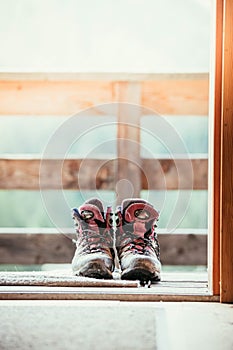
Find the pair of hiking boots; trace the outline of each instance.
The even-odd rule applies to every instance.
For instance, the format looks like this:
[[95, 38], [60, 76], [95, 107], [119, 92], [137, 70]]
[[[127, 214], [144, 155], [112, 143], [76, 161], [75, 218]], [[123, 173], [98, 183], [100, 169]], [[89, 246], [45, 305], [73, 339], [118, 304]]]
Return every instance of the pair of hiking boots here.
[[121, 279], [146, 281], [147, 282], [159, 281], [161, 268], [159, 244], [155, 230], [159, 215], [152, 205], [141, 199], [127, 199], [122, 202], [122, 206], [118, 208], [116, 213], [113, 213], [112, 208], [108, 207], [105, 214], [103, 206], [100, 200], [95, 198], [87, 201], [78, 209], [74, 208], [72, 213], [76, 228], [77, 237], [76, 246], [76, 251], [72, 261], [72, 267], [74, 274], [81, 276], [105, 279], [112, 279], [115, 266], [115, 253], [117, 253], [121, 269]]

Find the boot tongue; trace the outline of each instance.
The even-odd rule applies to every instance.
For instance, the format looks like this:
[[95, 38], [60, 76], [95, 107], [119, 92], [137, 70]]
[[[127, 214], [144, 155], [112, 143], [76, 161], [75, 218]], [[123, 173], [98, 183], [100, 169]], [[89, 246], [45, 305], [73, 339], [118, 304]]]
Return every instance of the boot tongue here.
[[79, 212], [82, 219], [90, 223], [93, 222], [95, 221], [93, 220], [98, 220], [102, 222], [104, 222], [104, 218], [100, 210], [100, 208], [93, 204], [87, 202], [83, 204], [83, 205], [79, 207]]
[[145, 223], [151, 221], [158, 220], [159, 214], [153, 207], [152, 205], [145, 201], [141, 200], [137, 200], [127, 201], [123, 202], [123, 212], [124, 220], [129, 223], [137, 221], [138, 222]]

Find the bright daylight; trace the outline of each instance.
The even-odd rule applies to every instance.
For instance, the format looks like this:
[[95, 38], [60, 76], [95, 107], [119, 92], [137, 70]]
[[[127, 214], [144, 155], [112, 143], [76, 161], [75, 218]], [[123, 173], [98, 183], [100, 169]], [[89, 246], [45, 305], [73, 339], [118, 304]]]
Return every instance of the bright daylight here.
[[223, 304], [233, 302], [232, 259], [232, 178], [231, 173], [232, 131], [232, 58], [233, 6], [229, 0], [0, 0], [0, 250], [0, 350], [23, 349], [153, 349], [180, 350], [193, 349], [230, 350], [233, 346], [232, 330], [233, 310]]

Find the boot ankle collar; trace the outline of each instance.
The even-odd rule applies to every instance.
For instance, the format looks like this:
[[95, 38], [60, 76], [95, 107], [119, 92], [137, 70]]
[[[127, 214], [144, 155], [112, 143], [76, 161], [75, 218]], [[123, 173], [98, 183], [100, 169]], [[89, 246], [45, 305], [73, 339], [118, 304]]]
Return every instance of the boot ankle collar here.
[[[85, 204], [79, 207], [79, 212], [82, 219], [86, 220], [86, 221], [91, 220], [98, 220], [102, 222], [104, 222], [105, 221], [102, 215], [102, 214], [97, 206], [87, 203], [85, 203]], [[90, 213], [90, 217], [88, 217], [88, 213]], [[86, 219], [85, 219], [85, 215], [86, 215]]]
[[159, 216], [159, 213], [150, 205], [144, 202], [138, 203], [140, 202], [136, 202], [129, 205], [124, 211], [124, 220], [127, 222], [134, 222], [135, 220], [140, 221], [147, 222], [153, 220], [158, 220]]

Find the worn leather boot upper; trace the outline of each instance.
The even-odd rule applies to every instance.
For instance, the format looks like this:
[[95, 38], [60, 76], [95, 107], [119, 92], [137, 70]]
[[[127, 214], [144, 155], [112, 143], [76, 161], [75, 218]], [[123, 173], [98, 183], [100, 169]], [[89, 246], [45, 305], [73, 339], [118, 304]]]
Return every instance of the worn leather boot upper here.
[[97, 199], [93, 199], [84, 203], [79, 209], [75, 208], [72, 211], [72, 215], [75, 223], [77, 235], [76, 247], [76, 251], [72, 261], [72, 268], [74, 273], [81, 276], [97, 278], [111, 279], [114, 268], [113, 234], [112, 223], [112, 215], [111, 210], [109, 207], [105, 217], [102, 203]]
[[121, 279], [138, 279], [145, 282], [152, 281], [156, 281], [160, 280], [161, 263], [160, 262], [160, 249], [159, 244], [155, 230], [159, 215], [152, 205], [145, 201], [140, 199], [130, 199], [128, 200], [124, 200], [116, 215], [117, 215], [117, 220], [116, 243], [118, 255], [122, 271]]

